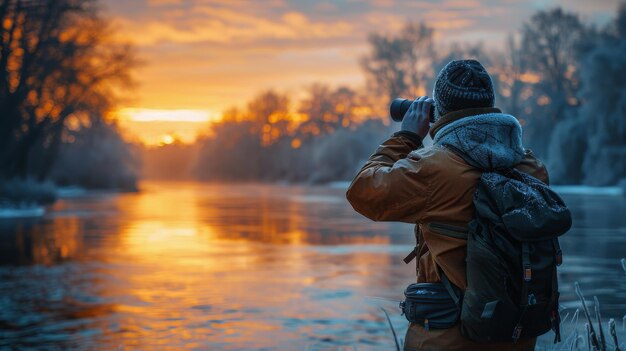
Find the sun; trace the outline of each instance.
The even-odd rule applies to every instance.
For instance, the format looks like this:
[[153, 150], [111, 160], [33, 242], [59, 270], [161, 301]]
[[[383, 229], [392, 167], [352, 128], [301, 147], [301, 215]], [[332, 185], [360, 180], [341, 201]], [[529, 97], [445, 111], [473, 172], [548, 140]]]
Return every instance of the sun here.
[[175, 142], [176, 140], [176, 138], [170, 134], [166, 134], [162, 136], [159, 144], [160, 146], [164, 146], [169, 145]]

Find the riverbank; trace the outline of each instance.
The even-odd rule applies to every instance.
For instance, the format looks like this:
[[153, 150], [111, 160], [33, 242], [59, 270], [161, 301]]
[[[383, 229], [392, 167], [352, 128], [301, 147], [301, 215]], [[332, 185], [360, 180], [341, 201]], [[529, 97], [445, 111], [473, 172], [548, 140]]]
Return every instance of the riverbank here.
[[57, 197], [56, 193], [57, 189], [53, 183], [48, 181], [44, 182], [38, 182], [31, 178], [25, 179], [0, 179], [0, 207], [12, 204], [16, 205], [33, 203], [40, 205], [47, 205], [53, 203]]
[[67, 186], [58, 186], [50, 181], [39, 182], [31, 178], [21, 179], [0, 180], [0, 218], [17, 218], [40, 217], [46, 213], [46, 208], [55, 203], [58, 199], [78, 197], [96, 193], [115, 193], [138, 192], [139, 190], [136, 184], [129, 189], [88, 189], [77, 185]]

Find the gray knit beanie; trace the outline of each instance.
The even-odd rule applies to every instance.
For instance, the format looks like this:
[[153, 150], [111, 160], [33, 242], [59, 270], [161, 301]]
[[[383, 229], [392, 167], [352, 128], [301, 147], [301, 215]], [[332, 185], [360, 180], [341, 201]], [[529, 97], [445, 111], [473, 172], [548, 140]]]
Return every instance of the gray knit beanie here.
[[442, 116], [450, 112], [467, 108], [484, 107], [493, 107], [495, 102], [494, 90], [491, 78], [484, 67], [476, 60], [471, 59], [467, 60], [455, 60], [448, 63], [439, 73], [436, 79], [433, 90], [433, 95], [435, 107], [435, 118], [438, 119]]

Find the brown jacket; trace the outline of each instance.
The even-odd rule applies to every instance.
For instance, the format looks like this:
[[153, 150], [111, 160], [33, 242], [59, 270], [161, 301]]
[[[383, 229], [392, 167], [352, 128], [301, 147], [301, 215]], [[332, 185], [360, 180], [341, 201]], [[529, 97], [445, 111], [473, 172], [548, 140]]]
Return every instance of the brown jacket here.
[[[357, 212], [375, 221], [396, 221], [416, 224], [415, 232], [417, 239], [417, 282], [440, 282], [435, 263], [439, 265], [451, 282], [463, 290], [467, 287], [465, 262], [466, 254], [466, 240], [454, 237], [455, 231], [465, 231], [474, 211], [472, 199], [481, 171], [471, 166], [460, 155], [441, 145], [424, 148], [418, 137], [396, 135], [385, 141], [369, 159], [352, 182], [347, 192], [347, 198]], [[432, 330], [428, 332], [417, 324], [410, 327], [405, 340], [405, 350], [501, 350], [533, 350], [535, 340], [520, 341], [516, 344], [478, 344], [462, 337], [457, 327], [447, 330]], [[548, 175], [542, 163], [528, 150], [516, 168], [548, 183]], [[496, 109], [468, 109], [447, 114], [433, 126], [431, 134], [435, 135], [444, 126], [465, 117], [500, 111]]]

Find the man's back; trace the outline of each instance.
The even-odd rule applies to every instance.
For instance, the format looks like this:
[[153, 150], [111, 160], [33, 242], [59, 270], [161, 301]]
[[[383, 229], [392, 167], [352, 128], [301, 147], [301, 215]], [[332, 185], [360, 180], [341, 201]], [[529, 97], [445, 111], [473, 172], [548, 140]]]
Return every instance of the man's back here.
[[[348, 189], [347, 198], [356, 210], [370, 219], [382, 221], [398, 221], [418, 224], [418, 230], [428, 243], [428, 247], [420, 247], [419, 257], [423, 259], [427, 249], [438, 259], [443, 270], [454, 284], [463, 289], [466, 287], [464, 267], [464, 252], [466, 241], [455, 236], [453, 231], [464, 231], [475, 213], [472, 200], [477, 183], [482, 173], [481, 169], [468, 163], [472, 158], [471, 151], [465, 152], [452, 144], [442, 145], [438, 143], [429, 148], [423, 148], [404, 136], [398, 135], [384, 142], [361, 170]], [[529, 150], [524, 150], [523, 158], [513, 166], [519, 170], [547, 183], [548, 177], [545, 167]], [[466, 117], [469, 122], [473, 117], [500, 114], [498, 109], [492, 108], [462, 110], [455, 113], [454, 122]], [[419, 269], [418, 282], [426, 282], [439, 281], [432, 270]], [[488, 147], [507, 149], [504, 145], [510, 143], [505, 140], [492, 141]], [[441, 129], [452, 122], [443, 119], [434, 125], [433, 130]], [[465, 129], [461, 124], [458, 129]], [[431, 266], [426, 261], [424, 266]]]

